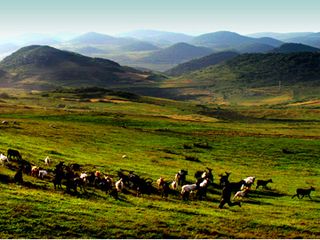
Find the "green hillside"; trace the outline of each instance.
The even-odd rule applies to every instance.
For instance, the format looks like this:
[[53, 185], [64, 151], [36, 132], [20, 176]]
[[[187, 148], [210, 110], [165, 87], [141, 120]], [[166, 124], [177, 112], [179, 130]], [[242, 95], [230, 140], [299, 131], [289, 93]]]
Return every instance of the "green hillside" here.
[[[176, 95], [184, 99], [201, 99], [206, 102], [211, 101], [218, 101], [222, 103], [231, 102], [241, 104], [242, 100], [250, 98], [257, 103], [265, 97], [270, 98], [279, 98], [285, 101], [307, 97], [314, 97], [319, 98], [320, 64], [320, 53], [292, 53], [288, 54], [272, 53], [267, 54], [243, 54], [219, 65], [207, 67], [207, 68], [164, 81], [162, 85], [164, 90], [180, 92]], [[273, 102], [269, 103], [277, 103], [277, 101]]]
[[[26, 92], [15, 89], [1, 89], [0, 118], [8, 124], [1, 124], [0, 151], [5, 153], [9, 148], [19, 150], [24, 160], [49, 171], [48, 175], [43, 179], [23, 173], [23, 184], [13, 181], [19, 164], [14, 160], [0, 166], [0, 215], [0, 238], [96, 238], [103, 239], [122, 238], [169, 238], [201, 238], [205, 239], [220, 238], [320, 238], [320, 230], [318, 221], [320, 217], [319, 206], [320, 197], [317, 190], [311, 193], [312, 201], [307, 197], [299, 200], [291, 198], [297, 189], [313, 186], [317, 189], [320, 183], [319, 142], [319, 109], [314, 107], [291, 106], [240, 108], [207, 106], [163, 99], [150, 98], [93, 88], [43, 92]], [[112, 177], [116, 182], [119, 178], [117, 172], [121, 169], [132, 171], [139, 176], [153, 180], [154, 193], [137, 196], [135, 190], [127, 186], [118, 196], [117, 200], [109, 193], [89, 184], [82, 190], [67, 192], [64, 179], [61, 189], [55, 190], [52, 181], [54, 177], [54, 168], [61, 160], [66, 165], [77, 163], [81, 165], [81, 172], [99, 171]], [[155, 181], [161, 176], [171, 182], [178, 170], [188, 169], [187, 182], [195, 183], [194, 173], [207, 167], [213, 168], [214, 184], [208, 187], [207, 196], [201, 200], [192, 194], [187, 202], [180, 198], [181, 187], [170, 193], [167, 199], [162, 198]], [[252, 187], [248, 194], [240, 200], [241, 206], [218, 208], [221, 195], [219, 184], [219, 174], [231, 172], [230, 181], [235, 182], [249, 176], [255, 176], [258, 181], [273, 178], [267, 189]], [[46, 166], [43, 160], [48, 155], [52, 161], [51, 166]]]
[[166, 71], [165, 73], [170, 75], [175, 76], [181, 75], [189, 72], [202, 69], [207, 67], [211, 65], [215, 65], [235, 57], [239, 55], [238, 53], [230, 51], [225, 51], [227, 52], [222, 52], [214, 53], [204, 57], [192, 60], [188, 62], [183, 63], [173, 68]]
[[106, 59], [98, 58], [92, 58], [71, 52], [63, 51], [47, 46], [38, 46], [37, 45], [22, 48], [0, 62], [0, 68], [9, 73], [11, 77], [1, 79], [1, 83], [5, 86], [9, 84], [25, 88], [43, 89], [44, 88], [53, 88], [59, 86], [111, 86], [138, 82], [144, 80], [146, 76], [133, 69], [121, 67], [118, 63]]
[[320, 52], [320, 50], [319, 48], [315, 48], [307, 45], [295, 43], [286, 43], [277, 48], [274, 49], [270, 52], [279, 53], [287, 53], [304, 52]]

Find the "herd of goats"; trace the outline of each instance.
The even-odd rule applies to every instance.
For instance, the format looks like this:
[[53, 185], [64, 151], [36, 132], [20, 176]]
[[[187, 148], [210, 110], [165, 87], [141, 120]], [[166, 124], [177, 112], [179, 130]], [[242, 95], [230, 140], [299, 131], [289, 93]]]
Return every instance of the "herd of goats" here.
[[[167, 181], [161, 176], [156, 182], [154, 187], [152, 178], [144, 178], [131, 171], [121, 169], [117, 172], [118, 180], [114, 181], [112, 176], [107, 174], [103, 174], [99, 171], [85, 172], [81, 172], [81, 166], [78, 164], [73, 164], [65, 165], [63, 161], [55, 166], [54, 170], [41, 168], [33, 165], [29, 162], [23, 159], [19, 151], [12, 149], [8, 149], [6, 157], [2, 152], [0, 155], [0, 161], [1, 165], [5, 165], [12, 170], [16, 171], [13, 181], [17, 183], [23, 184], [23, 173], [29, 175], [43, 179], [52, 179], [53, 183], [55, 189], [62, 189], [62, 182], [66, 187], [66, 192], [71, 193], [78, 193], [77, 187], [83, 192], [86, 192], [86, 187], [92, 187], [100, 189], [116, 199], [118, 199], [119, 193], [129, 192], [130, 191], [134, 193], [138, 196], [142, 194], [161, 194], [162, 198], [167, 198], [170, 194], [177, 195], [180, 193], [182, 200], [189, 200], [191, 195], [194, 199], [201, 200], [206, 197], [208, 187], [212, 185], [222, 190], [221, 198], [219, 208], [223, 208], [226, 203], [231, 207], [237, 205], [241, 207], [241, 199], [247, 195], [255, 181], [255, 176], [248, 177], [238, 182], [230, 182], [229, 177], [231, 173], [220, 174], [219, 184], [214, 184], [214, 178], [211, 167], [203, 171], [198, 171], [194, 174], [196, 181], [192, 183], [185, 181], [188, 174], [188, 170], [180, 170], [175, 176], [173, 181]], [[297, 196], [300, 199], [307, 195], [311, 199], [310, 193], [316, 189], [311, 187], [307, 189], [298, 188], [293, 198]], [[267, 188], [267, 183], [272, 183], [272, 179], [267, 180], [256, 180], [256, 190], [260, 187]], [[47, 156], [44, 160], [44, 164], [48, 166], [53, 162]], [[13, 165], [11, 161], [18, 163]], [[231, 198], [234, 192], [233, 198]]]

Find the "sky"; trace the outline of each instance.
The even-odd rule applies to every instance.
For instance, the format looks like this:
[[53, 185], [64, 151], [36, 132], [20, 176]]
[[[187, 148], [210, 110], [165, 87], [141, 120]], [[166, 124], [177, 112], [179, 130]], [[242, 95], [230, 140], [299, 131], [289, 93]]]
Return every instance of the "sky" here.
[[50, 34], [67, 32], [80, 33], [95, 31], [112, 35], [139, 29], [152, 29], [179, 32], [195, 35], [210, 32], [225, 30], [246, 34], [258, 32], [302, 32], [309, 31], [320, 32], [320, 0], [314, 0], [187, 0], [0, 0], [0, 36], [4, 37], [28, 33], [50, 33]]

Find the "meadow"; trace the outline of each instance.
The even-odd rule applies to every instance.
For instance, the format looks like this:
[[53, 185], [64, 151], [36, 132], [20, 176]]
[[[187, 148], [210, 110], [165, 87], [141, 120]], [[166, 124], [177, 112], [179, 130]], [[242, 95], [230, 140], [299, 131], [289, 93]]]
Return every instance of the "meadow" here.
[[[141, 176], [151, 178], [155, 181], [161, 176], [171, 181], [180, 169], [188, 169], [187, 181], [195, 182], [194, 173], [207, 167], [213, 168], [215, 183], [219, 180], [219, 173], [231, 172], [230, 181], [238, 181], [248, 176], [254, 176], [258, 179], [273, 179], [269, 189], [253, 188], [242, 201], [242, 206], [218, 208], [221, 194], [221, 189], [210, 187], [206, 200], [182, 201], [178, 193], [163, 200], [159, 193], [137, 197], [131, 194], [119, 193], [119, 201], [97, 189], [88, 187], [87, 192], [71, 195], [62, 190], [55, 190], [50, 179], [41, 180], [32, 176], [22, 175], [26, 184], [21, 185], [11, 182], [15, 172], [0, 165], [0, 238], [320, 238], [320, 187], [320, 127], [320, 111], [317, 105], [293, 105], [229, 106], [201, 105], [194, 103], [111, 93], [92, 93], [85, 96], [72, 91], [34, 92], [0, 89], [0, 120], [10, 123], [0, 125], [0, 151], [4, 153], [10, 148], [19, 150], [23, 158], [38, 166], [44, 167], [43, 159], [49, 155], [53, 160], [52, 168], [62, 160], [67, 164], [78, 163], [87, 171], [97, 170], [113, 175], [117, 180], [117, 171], [121, 169], [133, 170]], [[297, 188], [314, 186], [317, 190], [311, 194], [312, 200], [306, 197], [300, 200], [291, 198]], [[195, 143], [207, 143], [210, 148], [198, 148]], [[188, 156], [196, 157], [198, 161], [187, 160]], [[291, 154], [284, 153], [283, 149], [289, 150]]]

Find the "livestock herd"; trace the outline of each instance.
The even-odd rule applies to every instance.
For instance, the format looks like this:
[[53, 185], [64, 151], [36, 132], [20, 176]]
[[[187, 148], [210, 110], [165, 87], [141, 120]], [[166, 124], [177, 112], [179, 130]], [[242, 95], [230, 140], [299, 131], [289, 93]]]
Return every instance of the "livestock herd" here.
[[[6, 157], [2, 152], [0, 155], [0, 163], [15, 171], [14, 182], [23, 184], [23, 173], [35, 177], [42, 179], [51, 179], [55, 189], [62, 189], [62, 185], [66, 186], [66, 192], [73, 194], [78, 193], [78, 189], [83, 192], [87, 192], [87, 187], [99, 189], [105, 192], [116, 199], [119, 199], [119, 194], [131, 193], [140, 196], [143, 194], [161, 194], [162, 198], [166, 198], [170, 195], [180, 195], [182, 200], [197, 199], [201, 200], [206, 198], [208, 186], [212, 186], [222, 190], [221, 198], [219, 208], [223, 208], [226, 203], [230, 206], [241, 206], [241, 199], [247, 195], [255, 181], [255, 177], [251, 176], [236, 182], [229, 182], [230, 171], [220, 175], [219, 184], [214, 183], [213, 169], [209, 168], [203, 171], [197, 171], [194, 175], [195, 179], [194, 183], [187, 181], [186, 178], [188, 174], [188, 170], [181, 170], [176, 173], [173, 181], [166, 181], [162, 176], [156, 181], [155, 187], [151, 178], [143, 178], [132, 171], [120, 169], [117, 173], [117, 177], [109, 174], [104, 174], [99, 171], [81, 171], [83, 167], [76, 163], [67, 165], [61, 162], [52, 169], [46, 169], [33, 165], [29, 162], [23, 159], [18, 150], [8, 149]], [[310, 193], [316, 189], [312, 187], [307, 189], [298, 188], [293, 198], [297, 196], [299, 199], [307, 196], [311, 199]], [[273, 182], [271, 178], [268, 180], [256, 180], [256, 190], [260, 187], [267, 188], [268, 184]], [[52, 163], [51, 158], [47, 157], [44, 160], [44, 166], [49, 167]], [[232, 199], [232, 192], [234, 195]]]

